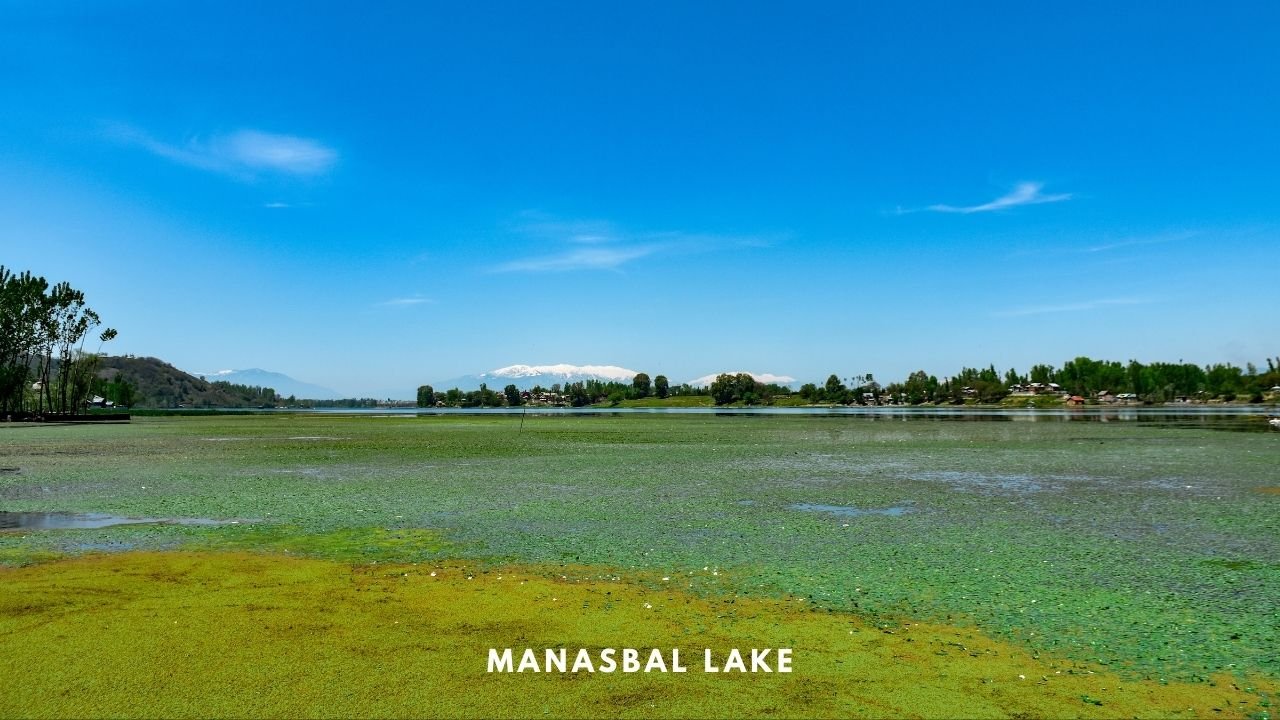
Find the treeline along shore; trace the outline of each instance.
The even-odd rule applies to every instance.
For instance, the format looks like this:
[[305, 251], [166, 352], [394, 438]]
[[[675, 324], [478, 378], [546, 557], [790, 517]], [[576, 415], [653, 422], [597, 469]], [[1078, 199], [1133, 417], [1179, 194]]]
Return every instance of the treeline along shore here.
[[[710, 385], [670, 384], [665, 376], [639, 373], [629, 382], [590, 380], [521, 389], [512, 384], [497, 388], [435, 390], [431, 385], [420, 386], [414, 399], [369, 398], [315, 399], [282, 396], [270, 387], [247, 386], [195, 377], [157, 358], [99, 355], [93, 359], [95, 372], [86, 401], [95, 413], [104, 407], [185, 410], [224, 408], [355, 408], [400, 407], [441, 408], [640, 406], [662, 407], [765, 406], [999, 405], [1017, 407], [1053, 407], [1066, 404], [1269, 403], [1280, 401], [1280, 358], [1267, 358], [1262, 370], [1250, 363], [1243, 368], [1228, 364], [1201, 366], [1188, 363], [1124, 363], [1079, 357], [1057, 366], [1037, 364], [1028, 371], [964, 368], [956, 374], [941, 377], [918, 370], [903, 380], [881, 384], [872, 373], [842, 377], [833, 373], [822, 384], [806, 383], [797, 388], [758, 381], [747, 373], [718, 375]], [[35, 391], [25, 393], [28, 409], [36, 406]]]
[[1263, 403], [1280, 399], [1280, 357], [1266, 359], [1265, 373], [1251, 362], [1242, 368], [1227, 363], [1201, 367], [1190, 363], [1142, 363], [1133, 359], [1127, 363], [1078, 357], [1059, 367], [1037, 363], [1025, 374], [1011, 368], [1001, 375], [993, 365], [985, 369], [963, 368], [957, 374], [940, 378], [920, 369], [904, 380], [881, 385], [871, 372], [844, 378], [833, 372], [822, 385], [807, 382], [798, 389], [758, 381], [748, 373], [720, 374], [709, 386], [670, 385], [666, 376], [638, 373], [631, 383], [590, 380], [521, 390], [511, 383], [498, 392], [482, 385], [479, 390], [465, 392], [456, 388], [437, 393], [430, 384], [418, 387], [417, 407], [484, 407], [534, 405], [559, 405], [577, 407], [602, 404], [621, 405], [628, 402], [683, 405], [823, 405], [1024, 404], [1043, 407], [1061, 404], [1105, 403], [1232, 402]]

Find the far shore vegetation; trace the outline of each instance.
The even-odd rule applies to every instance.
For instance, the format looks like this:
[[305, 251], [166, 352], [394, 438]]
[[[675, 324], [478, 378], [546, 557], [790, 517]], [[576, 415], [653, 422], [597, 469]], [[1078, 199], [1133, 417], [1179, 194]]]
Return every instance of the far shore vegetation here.
[[1011, 368], [1001, 375], [993, 365], [985, 369], [965, 368], [955, 375], [940, 378], [920, 370], [904, 380], [881, 385], [871, 373], [842, 378], [833, 372], [821, 386], [809, 382], [797, 389], [759, 381], [747, 373], [721, 374], [708, 386], [670, 385], [666, 377], [638, 373], [631, 384], [590, 380], [522, 390], [510, 383], [500, 393], [482, 385], [479, 390], [465, 392], [456, 388], [437, 393], [431, 385], [419, 386], [416, 401], [418, 407], [490, 407], [523, 405], [649, 407], [859, 405], [1001, 405], [1047, 407], [1069, 404], [1150, 404], [1176, 402], [1268, 402], [1280, 395], [1280, 357], [1266, 359], [1266, 372], [1249, 362], [1244, 369], [1227, 363], [1202, 367], [1191, 363], [1125, 363], [1078, 357], [1058, 367], [1038, 363], [1025, 374]]
[[[631, 383], [591, 380], [522, 389], [511, 383], [499, 390], [493, 388], [436, 390], [430, 385], [420, 386], [413, 400], [371, 398], [311, 399], [281, 396], [271, 388], [239, 385], [190, 375], [157, 358], [87, 354], [81, 362], [92, 362], [95, 371], [84, 403], [92, 407], [173, 410], [260, 408], [364, 408], [387, 407], [449, 408], [546, 407], [885, 406], [991, 406], [1044, 408], [1084, 404], [1150, 405], [1169, 403], [1268, 403], [1280, 400], [1280, 358], [1268, 358], [1261, 369], [1251, 363], [1242, 368], [1229, 364], [1154, 363], [1102, 361], [1081, 356], [1060, 366], [1034, 365], [1027, 373], [967, 368], [943, 378], [918, 370], [905, 380], [881, 384], [872, 373], [843, 377], [832, 373], [823, 384], [807, 383], [797, 388], [759, 382], [747, 374], [721, 374], [708, 387], [669, 383], [666, 377], [639, 373]], [[25, 408], [37, 408], [35, 391], [27, 391]]]

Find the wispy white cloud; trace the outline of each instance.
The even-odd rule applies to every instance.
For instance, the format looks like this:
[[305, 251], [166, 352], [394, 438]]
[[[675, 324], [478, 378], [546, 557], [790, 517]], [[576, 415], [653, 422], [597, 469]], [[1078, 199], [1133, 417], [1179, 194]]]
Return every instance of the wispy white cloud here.
[[263, 208], [270, 209], [287, 209], [293, 207], [291, 204], [282, 202], [267, 202], [262, 205]]
[[117, 141], [139, 147], [159, 157], [197, 169], [226, 174], [241, 179], [251, 179], [265, 173], [302, 177], [322, 175], [328, 172], [338, 161], [338, 152], [314, 139], [244, 128], [228, 134], [215, 134], [206, 138], [194, 137], [180, 144], [165, 142], [137, 128], [119, 125], [109, 128], [108, 135]]
[[1017, 317], [1057, 313], [1091, 311], [1110, 307], [1139, 305], [1151, 303], [1155, 301], [1148, 298], [1106, 298], [1063, 304], [1025, 307], [996, 311], [991, 314], [997, 317]]
[[1184, 240], [1194, 237], [1198, 234], [1192, 230], [1182, 232], [1150, 237], [1128, 238], [1082, 248], [1076, 251], [1083, 253], [1098, 253], [1130, 247], [1162, 244]]
[[566, 243], [581, 245], [595, 245], [620, 242], [629, 239], [629, 234], [623, 231], [613, 223], [607, 221], [584, 219], [569, 220], [553, 217], [541, 212], [524, 211], [507, 229], [514, 234], [527, 237], [531, 240], [557, 244]]
[[569, 242], [582, 245], [593, 245], [612, 242], [616, 239], [608, 235], [600, 234], [580, 234], [571, 236], [567, 238]]
[[212, 146], [213, 152], [248, 167], [291, 174], [310, 175], [323, 173], [329, 170], [337, 160], [337, 152], [313, 139], [267, 133], [254, 130], [241, 130], [227, 137], [216, 139]]
[[1110, 263], [1134, 261], [1138, 256], [1126, 257], [1125, 253], [1112, 253], [1112, 251], [1181, 242], [1202, 235], [1202, 231], [1192, 230], [1182, 230], [1142, 236], [1129, 236], [1076, 239], [1069, 244], [1060, 244], [1057, 240], [1047, 245], [1042, 244], [1008, 253], [1008, 258], [1017, 258], [1031, 256], [1062, 256], [1073, 255], [1096, 256], [1089, 259], [1092, 267]]
[[430, 304], [435, 302], [433, 299], [417, 295], [407, 297], [397, 298], [378, 303], [377, 306], [386, 307], [399, 307], [414, 306], [424, 304]]
[[510, 229], [514, 234], [524, 236], [534, 244], [557, 248], [549, 253], [513, 259], [490, 268], [490, 272], [552, 272], [606, 270], [619, 272], [629, 263], [652, 256], [700, 253], [728, 247], [762, 247], [768, 245], [768, 239], [728, 237], [676, 231], [652, 232], [637, 232], [625, 230], [610, 222], [594, 220], [563, 220], [552, 218], [540, 213], [525, 212]]
[[660, 250], [657, 245], [625, 247], [578, 247], [559, 254], [515, 260], [502, 264], [494, 269], [498, 272], [543, 272], [581, 270], [616, 270], [625, 263], [651, 255]]
[[[1072, 198], [1074, 194], [1068, 193], [1045, 194], [1041, 192], [1044, 184], [1037, 182], [1022, 182], [1007, 194], [984, 204], [969, 206], [956, 206], [944, 204], [929, 205], [926, 210], [937, 212], [967, 214], [997, 211], [1020, 206], [1066, 201]], [[901, 210], [900, 213], [910, 212]]]

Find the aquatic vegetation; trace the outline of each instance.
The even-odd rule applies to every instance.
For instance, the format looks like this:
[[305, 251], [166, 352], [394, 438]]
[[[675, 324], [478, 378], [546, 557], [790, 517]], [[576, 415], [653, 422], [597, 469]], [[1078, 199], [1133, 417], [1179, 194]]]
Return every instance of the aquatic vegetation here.
[[[102, 716], [508, 717], [555, 716], [796, 717], [905, 716], [938, 717], [1244, 717], [1264, 711], [1276, 689], [1274, 683], [1218, 675], [1203, 683], [1127, 679], [1101, 667], [1035, 654], [1015, 644], [991, 639], [974, 629], [915, 622], [868, 622], [850, 613], [816, 611], [802, 598], [755, 599], [735, 594], [705, 597], [618, 571], [573, 565], [488, 565], [457, 561], [405, 564], [348, 564], [271, 554], [170, 552], [97, 555], [21, 569], [0, 569], [0, 636], [22, 639], [6, 645], [0, 715], [33, 717]], [[508, 648], [677, 648], [688, 661], [686, 673], [488, 673], [488, 650]], [[792, 673], [705, 673], [699, 660], [705, 647], [719, 657], [749, 647], [791, 648]]]
[[[362, 417], [283, 415], [136, 419], [130, 426], [1, 429], [0, 464], [19, 472], [0, 474], [0, 511], [100, 512], [137, 517], [237, 519], [235, 526], [135, 526], [44, 532], [0, 532], [0, 564], [23, 565], [56, 556], [134, 549], [217, 548], [315, 556], [360, 563], [454, 558], [484, 563], [576, 563], [667, 578], [695, 596], [797, 597], [822, 610], [968, 625], [1032, 651], [1104, 665], [1134, 677], [1197, 680], [1225, 671], [1279, 675], [1280, 607], [1280, 496], [1257, 489], [1274, 487], [1280, 452], [1276, 433], [1221, 432], [1211, 420], [1100, 423], [1024, 416], [988, 422], [968, 418], [638, 415], [601, 417], [519, 416]], [[796, 509], [818, 506], [872, 510], [910, 508], [900, 514], [842, 514]]]

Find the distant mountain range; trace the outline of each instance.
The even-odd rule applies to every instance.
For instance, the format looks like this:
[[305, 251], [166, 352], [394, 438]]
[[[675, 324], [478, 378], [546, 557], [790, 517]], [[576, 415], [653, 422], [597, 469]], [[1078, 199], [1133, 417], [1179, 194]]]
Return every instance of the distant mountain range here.
[[299, 399], [329, 400], [343, 398], [339, 393], [329, 388], [306, 382], [300, 381], [282, 373], [255, 368], [239, 370], [224, 370], [215, 372], [197, 373], [191, 374], [204, 377], [208, 382], [223, 381], [241, 385], [267, 387], [274, 389], [279, 397], [285, 398], [293, 396]]
[[[121, 373], [138, 388], [137, 406], [172, 407], [177, 405], [235, 407], [255, 406], [262, 401], [258, 397], [221, 390], [210, 384], [221, 381], [249, 388], [272, 388], [281, 400], [290, 396], [310, 400], [332, 400], [345, 398], [334, 389], [298, 380], [282, 373], [255, 368], [198, 373], [186, 373], [156, 358], [132, 358], [116, 356], [104, 358], [102, 376], [110, 379]], [[575, 365], [562, 363], [550, 365], [513, 365], [432, 384], [437, 392], [455, 388], [465, 391], [477, 390], [482, 383], [498, 392], [511, 383], [523, 390], [593, 380], [630, 384], [639, 371], [612, 365]], [[748, 372], [759, 382], [793, 386], [797, 379], [784, 375]], [[708, 386], [720, 372], [687, 381], [692, 386]], [[416, 390], [392, 391], [389, 397], [402, 400], [413, 399]], [[747, 371], [725, 371], [730, 375]], [[671, 385], [678, 385], [681, 381], [671, 380]]]
[[[575, 365], [562, 363], [551, 365], [532, 365], [517, 364], [481, 373], [454, 378], [434, 384], [433, 389], [440, 391], [456, 388], [464, 391], [477, 390], [482, 383], [494, 390], [500, 390], [509, 383], [524, 391], [536, 386], [549, 388], [554, 384], [562, 385], [590, 380], [609, 382], [631, 383], [639, 371], [613, 365]], [[786, 385], [796, 382], [796, 378], [768, 373], [749, 373], [759, 382]], [[720, 373], [715, 373], [689, 381], [690, 386], [708, 386]], [[744, 371], [733, 371], [729, 374], [737, 374]]]
[[270, 400], [261, 393], [255, 393], [243, 386], [216, 385], [189, 374], [157, 358], [126, 356], [103, 356], [98, 376], [108, 382], [126, 381], [132, 388], [132, 399], [126, 402], [129, 406], [141, 408], [208, 407], [232, 408], [259, 407]]

